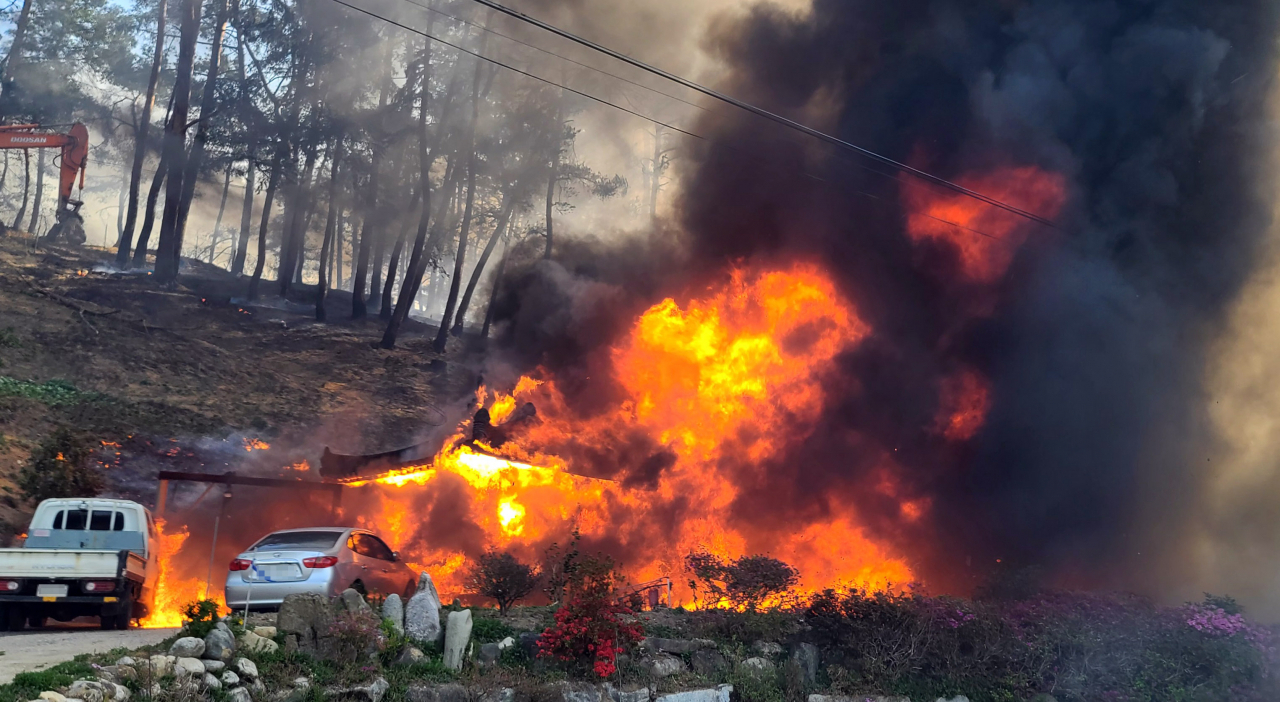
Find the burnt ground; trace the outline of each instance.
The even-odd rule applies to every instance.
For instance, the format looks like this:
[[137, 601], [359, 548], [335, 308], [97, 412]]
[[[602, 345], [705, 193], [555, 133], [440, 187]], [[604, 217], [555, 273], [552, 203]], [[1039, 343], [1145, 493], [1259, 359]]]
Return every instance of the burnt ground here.
[[214, 439], [234, 445], [246, 437], [303, 445], [314, 454], [325, 444], [343, 452], [369, 452], [404, 447], [446, 421], [442, 408], [472, 393], [482, 355], [463, 348], [474, 343], [454, 338], [445, 354], [434, 354], [429, 345], [436, 328], [410, 320], [395, 351], [380, 350], [381, 319], [350, 320], [350, 294], [330, 294], [327, 324], [314, 321], [314, 288], [304, 287], [287, 301], [274, 296], [275, 283], [264, 280], [260, 305], [242, 304], [249, 282], [209, 265], [189, 260], [176, 286], [162, 290], [144, 273], [111, 273], [109, 252], [91, 248], [34, 247], [29, 237], [0, 238], [0, 384], [0, 428], [0, 535], [22, 529], [29, 507], [17, 500], [13, 477], [39, 443], [61, 425], [90, 433], [103, 444], [102, 466], [120, 463], [120, 452], [143, 451], [173, 462], [172, 469], [190, 470], [197, 451], [184, 448]]

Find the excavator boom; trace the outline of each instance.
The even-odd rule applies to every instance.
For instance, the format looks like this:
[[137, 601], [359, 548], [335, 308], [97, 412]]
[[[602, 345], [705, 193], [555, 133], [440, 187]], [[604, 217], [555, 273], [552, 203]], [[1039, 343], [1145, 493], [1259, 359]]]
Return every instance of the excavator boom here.
[[51, 240], [62, 238], [83, 242], [82, 219], [78, 212], [81, 203], [71, 198], [78, 175], [83, 190], [88, 151], [88, 130], [82, 123], [75, 123], [67, 133], [41, 133], [34, 131], [41, 127], [35, 124], [6, 125], [0, 126], [0, 149], [61, 148], [59, 194], [57, 214], [57, 223], [44, 238]]

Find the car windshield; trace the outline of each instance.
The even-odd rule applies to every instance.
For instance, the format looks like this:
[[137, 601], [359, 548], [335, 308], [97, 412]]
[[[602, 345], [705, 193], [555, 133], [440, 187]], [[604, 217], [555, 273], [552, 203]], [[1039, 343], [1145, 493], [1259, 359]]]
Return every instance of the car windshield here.
[[341, 533], [333, 531], [293, 531], [270, 534], [253, 546], [250, 550], [277, 549], [294, 549], [325, 550], [333, 547]]

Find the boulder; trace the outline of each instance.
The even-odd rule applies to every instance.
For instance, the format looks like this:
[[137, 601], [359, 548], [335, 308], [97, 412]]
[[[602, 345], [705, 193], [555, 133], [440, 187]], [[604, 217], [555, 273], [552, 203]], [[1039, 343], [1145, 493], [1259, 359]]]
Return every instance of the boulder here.
[[504, 687], [486, 691], [480, 694], [477, 702], [515, 702], [515, 691], [511, 688]]
[[135, 659], [129, 656], [123, 656], [116, 661], [115, 665], [119, 667], [120, 666], [126, 666], [135, 667], [137, 664]]
[[203, 664], [206, 672], [213, 673], [218, 673], [225, 669], [226, 663], [220, 660], [203, 659]]
[[112, 683], [106, 686], [115, 692], [110, 698], [115, 702], [128, 702], [132, 696], [132, 692], [126, 687], [122, 685], [114, 683]]
[[653, 676], [659, 678], [663, 678], [683, 672], [686, 668], [685, 664], [680, 658], [667, 654], [661, 654], [649, 660], [646, 667]]
[[255, 680], [259, 677], [259, 673], [255, 663], [251, 660], [244, 658], [238, 658], [233, 661], [232, 666], [240, 675], [249, 680]]
[[796, 667], [800, 675], [800, 681], [804, 687], [809, 688], [815, 685], [820, 662], [820, 653], [815, 645], [808, 643], [799, 643], [792, 649], [790, 663]]
[[438, 642], [443, 632], [440, 620], [440, 611], [441, 605], [438, 595], [429, 575], [423, 572], [420, 579], [418, 589], [405, 608], [404, 621], [405, 632], [410, 638], [431, 643]]
[[699, 650], [716, 647], [715, 641], [703, 639], [684, 640], [680, 639], [669, 639], [654, 637], [648, 637], [641, 641], [640, 645], [641, 649], [679, 655], [687, 655]]
[[132, 666], [116, 666], [116, 674], [119, 679], [124, 680], [137, 680], [137, 669]]
[[67, 698], [83, 700], [85, 702], [103, 702], [108, 699], [102, 684], [95, 681], [78, 680], [72, 683], [67, 692]]
[[173, 672], [174, 665], [176, 660], [173, 656], [157, 655], [152, 655], [148, 662], [151, 676], [156, 679], [165, 677]]
[[782, 656], [784, 652], [784, 648], [778, 643], [767, 641], [757, 641], [752, 644], [751, 650], [758, 656], [769, 659], [776, 659]]
[[175, 661], [174, 670], [175, 674], [178, 678], [193, 677], [201, 678], [205, 673], [205, 669], [203, 663], [200, 659], [191, 657], [180, 657]]
[[226, 670], [219, 677], [219, 679], [225, 687], [229, 688], [234, 687], [240, 684], [240, 678], [234, 671]]
[[315, 655], [321, 650], [321, 639], [326, 638], [335, 618], [335, 613], [329, 602], [321, 595], [313, 593], [302, 593], [285, 596], [277, 617], [277, 627], [280, 632], [297, 638], [297, 648], [299, 652]]
[[275, 641], [258, 635], [251, 631], [245, 631], [240, 638], [239, 644], [244, 651], [257, 654], [272, 653], [278, 650], [279, 646]]
[[715, 677], [721, 675], [730, 669], [730, 661], [716, 649], [702, 649], [694, 652], [691, 657], [691, 665], [694, 671], [701, 675], [708, 677]]
[[354, 589], [348, 588], [341, 593], [340, 600], [343, 607], [347, 612], [354, 613], [368, 613], [372, 614], [372, 610], [361, 594]]
[[443, 655], [443, 664], [448, 669], [457, 671], [461, 669], [466, 656], [467, 647], [470, 641], [472, 626], [472, 612], [468, 609], [455, 612], [450, 612], [448, 616]]
[[210, 660], [228, 662], [236, 652], [236, 638], [232, 637], [231, 630], [215, 629], [205, 636], [205, 655], [201, 656]]
[[497, 645], [499, 650], [501, 651], [515, 646], [515, 639], [509, 636], [500, 641]]
[[482, 665], [492, 665], [498, 662], [501, 655], [501, 649], [497, 643], [488, 643], [480, 645], [477, 660]]
[[404, 605], [400, 596], [395, 593], [388, 595], [382, 606], [382, 615], [383, 619], [390, 620], [395, 631], [402, 634], [404, 633]]
[[276, 626], [256, 626], [252, 631], [259, 636], [270, 639], [274, 639], [279, 631]]
[[723, 684], [711, 689], [703, 689], [659, 695], [656, 698], [655, 702], [729, 702], [733, 691], [733, 685]]
[[605, 695], [608, 699], [608, 702], [650, 702], [652, 692], [650, 688], [629, 686], [624, 688], [619, 688], [609, 683], [604, 683], [603, 688]]
[[405, 694], [406, 702], [468, 702], [468, 690], [461, 685], [454, 683], [442, 685], [431, 685], [419, 682], [415, 682], [408, 687]]
[[530, 660], [535, 660], [538, 656], [539, 651], [538, 642], [541, 634], [534, 632], [524, 632], [518, 634], [516, 643]]
[[214, 690], [222, 690], [222, 684], [220, 680], [211, 673], [204, 673], [203, 680], [204, 685], [207, 689]]
[[169, 654], [177, 658], [200, 658], [203, 654], [205, 650], [205, 641], [199, 638], [187, 636], [177, 639], [171, 646], [169, 650]]
[[426, 658], [425, 654], [419, 649], [413, 646], [405, 646], [393, 661], [391, 665], [411, 665], [420, 662]]
[[330, 699], [336, 699], [353, 700], [357, 702], [380, 702], [390, 686], [387, 680], [381, 676], [366, 684], [342, 688], [334, 688], [326, 691], [326, 696]]
[[44, 691], [39, 694], [38, 699], [48, 702], [67, 702], [67, 698], [63, 695], [55, 691]]
[[776, 668], [775, 664], [769, 659], [761, 657], [751, 657], [742, 662], [742, 667], [749, 672], [755, 674], [765, 674], [774, 672]]
[[561, 682], [555, 686], [555, 696], [551, 699], [557, 699], [561, 702], [602, 702], [602, 690], [594, 685], [587, 683], [579, 683]]
[[227, 698], [229, 702], [253, 702], [252, 698], [248, 690], [242, 687], [237, 687], [227, 690]]

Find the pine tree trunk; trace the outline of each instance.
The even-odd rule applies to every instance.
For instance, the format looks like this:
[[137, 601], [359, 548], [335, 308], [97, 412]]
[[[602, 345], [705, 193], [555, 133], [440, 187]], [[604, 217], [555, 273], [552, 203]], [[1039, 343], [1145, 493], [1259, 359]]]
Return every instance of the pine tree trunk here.
[[25, 36], [29, 23], [32, 0], [24, 0], [15, 28], [10, 50], [5, 62], [4, 72], [0, 77], [0, 121], [7, 121], [6, 119], [13, 110], [15, 100], [13, 92], [13, 85], [16, 75], [16, 70], [22, 62], [22, 54]]
[[47, 149], [40, 149], [38, 155], [37, 162], [36, 185], [33, 205], [28, 229], [33, 235], [37, 235], [40, 217], [40, 213], [43, 196], [44, 181], [44, 169]]
[[211, 235], [211, 242], [209, 250], [209, 263], [213, 265], [216, 254], [215, 247], [219, 239], [219, 230], [227, 202], [232, 171], [232, 164], [230, 161], [227, 166], [220, 204]]
[[166, 197], [156, 255], [155, 278], [158, 284], [168, 284], [176, 281], [181, 251], [183, 218], [182, 209], [187, 158], [185, 145], [196, 45], [199, 35], [202, 0], [183, 0], [178, 59], [175, 70], [174, 105], [164, 137], [163, 150], [169, 161], [166, 188]]
[[[408, 235], [408, 230], [405, 226], [400, 231], [394, 246], [388, 268], [388, 274], [382, 290], [381, 307], [379, 317], [385, 320], [390, 320], [393, 312], [393, 296], [394, 284], [401, 261], [403, 249]], [[408, 211], [413, 212], [419, 205], [422, 195], [422, 189], [420, 186], [414, 194]]]
[[150, 236], [154, 226], [157, 203], [168, 171], [166, 157], [162, 154], [161, 159], [148, 191], [143, 222], [132, 258], [132, 267], [146, 267], [146, 257]]
[[[117, 250], [120, 245], [123, 238], [124, 213], [127, 194], [127, 186], [122, 184], [118, 192], [117, 219], [117, 239], [116, 244]], [[0, 185], [0, 190], [2, 190], [2, 185]]]
[[283, 166], [282, 162], [282, 154], [283, 148], [277, 148], [271, 167], [267, 188], [264, 195], [264, 202], [259, 225], [257, 248], [257, 258], [248, 293], [248, 299], [253, 301], [257, 298], [266, 260], [267, 246], [267, 234], [271, 209], [280, 178], [280, 172]]
[[130, 174], [127, 213], [116, 256], [117, 267], [124, 268], [128, 265], [134, 230], [137, 219], [142, 169], [146, 154], [147, 138], [156, 91], [163, 63], [167, 2], [161, 1], [158, 5], [157, 13], [156, 40], [153, 52], [153, 60], [143, 107], [134, 136], [134, 151]]
[[491, 289], [490, 299], [487, 306], [482, 328], [480, 335], [481, 339], [487, 339], [489, 335], [494, 312], [494, 305], [498, 295], [509, 254], [509, 247], [504, 247], [504, 251], [499, 263]]
[[319, 276], [316, 301], [316, 319], [321, 322], [326, 321], [325, 301], [329, 284], [327, 266], [335, 239], [338, 209], [338, 187], [343, 138], [341, 134], [337, 137], [334, 147], [335, 153], [331, 163], [331, 169], [328, 193], [328, 209], [326, 217], [323, 241], [319, 262]]
[[452, 330], [453, 335], [458, 336], [463, 332], [465, 317], [469, 307], [471, 299], [486, 266], [498, 241], [504, 234], [508, 226], [515, 203], [515, 199], [509, 190], [507, 196], [508, 202], [504, 203], [499, 219], [495, 225], [495, 228], [478, 260], [470, 278], [456, 314], [456, 320]]
[[24, 171], [24, 179], [22, 201], [18, 212], [14, 220], [14, 227], [20, 229], [25, 218], [29, 201], [30, 179], [30, 153], [29, 149], [23, 149]]

